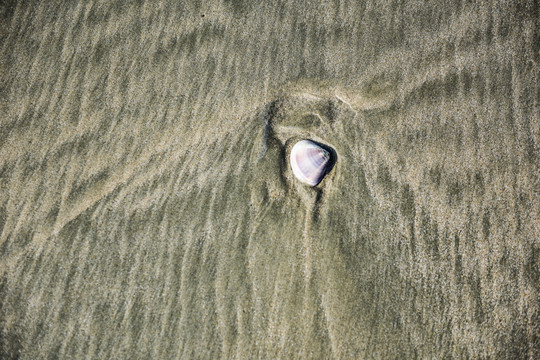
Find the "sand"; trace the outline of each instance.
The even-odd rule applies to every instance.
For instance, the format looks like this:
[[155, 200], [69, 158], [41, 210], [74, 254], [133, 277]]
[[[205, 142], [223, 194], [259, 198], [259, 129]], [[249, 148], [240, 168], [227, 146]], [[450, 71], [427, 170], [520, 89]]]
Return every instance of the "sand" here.
[[[3, 1], [0, 12], [0, 357], [8, 359], [223, 359], [504, 358], [538, 359], [540, 352], [540, 9], [537, 1], [466, 2], [462, 1], [339, 1], [317, 2], [209, 1], [197, 6], [183, 1], [88, 1]], [[287, 161], [291, 146], [305, 137], [332, 147], [338, 156], [334, 167], [317, 188], [307, 187], [296, 180]]]

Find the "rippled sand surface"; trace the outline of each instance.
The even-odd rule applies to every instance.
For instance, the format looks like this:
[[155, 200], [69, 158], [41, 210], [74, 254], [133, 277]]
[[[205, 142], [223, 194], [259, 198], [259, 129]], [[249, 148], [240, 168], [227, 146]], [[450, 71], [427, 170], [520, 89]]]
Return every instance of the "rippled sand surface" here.
[[[199, 359], [505, 358], [540, 359], [540, 5], [535, 1], [439, 1], [431, 5], [418, 1], [338, 1], [318, 2], [210, 1], [198, 7], [187, 1], [7, 1], [0, 5], [0, 351], [1, 358], [124, 359]], [[316, 189], [301, 185], [293, 176], [286, 158], [294, 142], [307, 137], [333, 147], [338, 157], [334, 168]]]

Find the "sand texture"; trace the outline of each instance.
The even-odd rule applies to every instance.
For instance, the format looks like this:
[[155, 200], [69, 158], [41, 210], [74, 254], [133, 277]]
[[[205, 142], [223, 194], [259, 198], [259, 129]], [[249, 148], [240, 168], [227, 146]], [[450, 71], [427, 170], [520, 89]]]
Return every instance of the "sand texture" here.
[[[540, 359], [540, 4], [536, 1], [194, 1], [2, 1], [0, 9], [0, 359], [440, 359], [445, 358]], [[293, 176], [287, 157], [295, 142], [306, 137], [335, 149], [336, 165], [316, 189], [303, 185]]]

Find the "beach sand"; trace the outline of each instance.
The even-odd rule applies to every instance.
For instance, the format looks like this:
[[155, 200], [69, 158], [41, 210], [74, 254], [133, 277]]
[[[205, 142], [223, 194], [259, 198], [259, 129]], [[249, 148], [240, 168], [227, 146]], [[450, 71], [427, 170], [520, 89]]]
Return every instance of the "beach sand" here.
[[[540, 7], [537, 1], [465, 2], [375, 1], [209, 1], [200, 6], [181, 1], [88, 1], [4, 1], [0, 12], [0, 358], [13, 359], [227, 359], [500, 358], [539, 359], [540, 355]], [[293, 175], [287, 159], [291, 146], [304, 137], [334, 148], [338, 161], [316, 189], [301, 184]]]

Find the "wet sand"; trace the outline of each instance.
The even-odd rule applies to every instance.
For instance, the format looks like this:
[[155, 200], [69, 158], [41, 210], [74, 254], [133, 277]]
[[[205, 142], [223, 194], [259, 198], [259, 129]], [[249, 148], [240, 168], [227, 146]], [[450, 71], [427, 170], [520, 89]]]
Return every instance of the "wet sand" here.
[[[186, 2], [92, 1], [3, 3], [0, 7], [0, 328], [0, 358], [237, 359], [488, 358], [537, 359], [540, 355], [540, 7], [535, 1], [477, 3], [441, 1], [431, 5], [416, 1], [310, 2], [211, 1], [197, 7]], [[287, 160], [292, 145], [305, 137], [333, 147], [338, 162], [317, 188], [309, 188], [295, 180]]]

